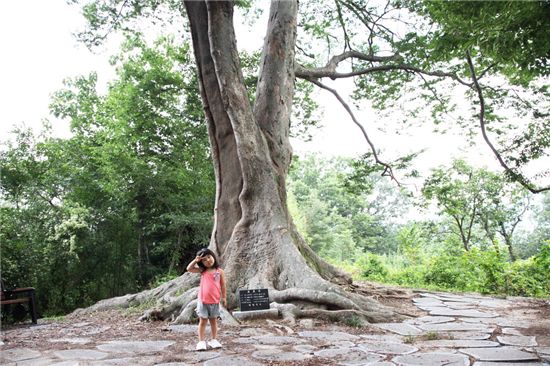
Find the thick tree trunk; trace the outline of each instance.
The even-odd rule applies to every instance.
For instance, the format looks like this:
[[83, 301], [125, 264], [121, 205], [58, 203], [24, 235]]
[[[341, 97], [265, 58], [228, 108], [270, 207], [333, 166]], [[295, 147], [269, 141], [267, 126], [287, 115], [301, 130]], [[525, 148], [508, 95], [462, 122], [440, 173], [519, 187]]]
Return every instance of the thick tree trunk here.
[[[290, 118], [294, 89], [294, 53], [297, 19], [297, 0], [272, 1], [254, 107], [250, 104], [244, 84], [236, 44], [233, 26], [233, 3], [224, 1], [190, 1], [184, 2], [190, 23], [199, 79], [200, 90], [207, 120], [217, 183], [214, 226], [210, 246], [219, 256], [226, 274], [229, 307], [237, 307], [239, 289], [268, 288], [273, 306], [278, 306], [287, 319], [303, 316], [316, 316], [334, 319], [345, 319], [352, 314], [369, 321], [385, 321], [399, 316], [372, 299], [345, 291], [341, 285], [351, 283], [350, 277], [320, 259], [303, 240], [297, 231], [287, 210], [285, 181], [292, 155], [289, 139]], [[197, 278], [192, 274], [187, 274], [172, 282], [138, 296], [121, 298], [118, 304], [122, 306], [154, 296], [162, 299], [162, 305], [144, 316], [164, 319], [172, 315], [178, 315], [177, 322], [192, 321]], [[175, 295], [180, 288], [184, 287], [184, 295]]]

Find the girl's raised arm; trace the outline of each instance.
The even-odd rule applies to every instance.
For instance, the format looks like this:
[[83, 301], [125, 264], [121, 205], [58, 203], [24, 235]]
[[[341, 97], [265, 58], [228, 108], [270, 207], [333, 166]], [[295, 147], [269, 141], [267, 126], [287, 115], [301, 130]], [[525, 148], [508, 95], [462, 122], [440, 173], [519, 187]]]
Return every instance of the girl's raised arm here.
[[197, 273], [201, 273], [202, 271], [200, 267], [196, 264], [202, 260], [202, 257], [198, 256], [194, 259], [194, 260], [189, 263], [186, 269], [188, 272]]

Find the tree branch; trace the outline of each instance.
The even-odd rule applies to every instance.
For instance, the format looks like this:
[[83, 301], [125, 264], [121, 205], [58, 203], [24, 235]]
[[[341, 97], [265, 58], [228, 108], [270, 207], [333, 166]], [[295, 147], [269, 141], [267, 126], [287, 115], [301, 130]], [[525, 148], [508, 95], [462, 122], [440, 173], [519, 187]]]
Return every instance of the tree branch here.
[[345, 73], [336, 72], [336, 68], [339, 63], [348, 58], [356, 58], [362, 60], [373, 62], [380, 62], [396, 60], [398, 56], [391, 56], [383, 57], [364, 54], [356, 51], [350, 51], [343, 54], [333, 57], [328, 64], [323, 67], [311, 69], [305, 68], [304, 66], [297, 64], [295, 72], [296, 76], [305, 79], [328, 77], [332, 79], [345, 78], [362, 75], [375, 72], [396, 70], [409, 71], [425, 75], [440, 77], [448, 77], [470, 88], [472, 84], [465, 81], [460, 78], [455, 74], [441, 71], [427, 71], [411, 65], [405, 64], [381, 65]]
[[347, 33], [346, 27], [344, 22], [340, 4], [338, 0], [335, 1], [338, 15], [338, 20], [342, 28], [344, 35], [344, 50], [349, 49], [351, 49], [350, 39]]
[[514, 181], [519, 183], [528, 190], [533, 193], [539, 193], [545, 191], [550, 190], [550, 186], [539, 188], [533, 186], [522, 174], [515, 171], [507, 165], [497, 149], [494, 146], [488, 137], [484, 118], [485, 110], [485, 103], [482, 90], [479, 84], [471, 56], [469, 51], [467, 51], [466, 56], [471, 75], [473, 82], [473, 89], [477, 92], [480, 105], [479, 122], [483, 138], [494, 154], [501, 165]]
[[374, 157], [376, 163], [384, 167], [383, 176], [390, 176], [400, 187], [401, 184], [396, 178], [390, 165], [380, 160], [376, 151], [376, 149], [363, 126], [361, 125], [357, 119], [349, 106], [338, 93], [337, 91], [325, 85], [319, 81], [315, 79], [306, 79], [309, 81], [323, 89], [324, 89], [332, 93], [344, 107], [352, 119], [352, 121], [361, 129], [362, 133], [370, 147]]
[[494, 64], [489, 65], [486, 69], [481, 72], [478, 77], [478, 80], [484, 77], [485, 74], [489, 71], [495, 66], [496, 66], [496, 63], [492, 63]]
[[50, 199], [43, 195], [39, 192], [37, 192], [35, 193], [52, 207], [57, 210], [61, 209], [60, 208], [60, 207], [54, 204], [52, 200], [54, 198]]
[[[372, 50], [374, 42], [375, 30], [375, 26], [391, 35], [392, 39], [396, 34], [387, 27], [378, 23], [389, 11], [387, 11], [387, 7], [389, 2], [387, 3], [383, 13], [380, 15], [373, 14], [369, 11], [367, 7], [359, 5], [352, 1], [346, 1], [338, 0], [341, 4], [354, 14], [363, 24], [369, 31], [368, 41], [369, 47]], [[378, 18], [375, 21], [374, 18]]]
[[[429, 83], [426, 79], [423, 74], [419, 74], [420, 77], [423, 81], [426, 88], [430, 91], [437, 102], [438, 102], [443, 106], [446, 104], [444, 100], [441, 99], [437, 92]], [[446, 110], [445, 114], [452, 118], [452, 117]]]
[[97, 45], [103, 41], [110, 35], [113, 30], [115, 30], [119, 22], [119, 21], [122, 17], [122, 13], [124, 9], [127, 5], [129, 0], [124, 0], [120, 8], [115, 15], [109, 27], [103, 35], [99, 35], [99, 34], [93, 37], [89, 42], [90, 45]]

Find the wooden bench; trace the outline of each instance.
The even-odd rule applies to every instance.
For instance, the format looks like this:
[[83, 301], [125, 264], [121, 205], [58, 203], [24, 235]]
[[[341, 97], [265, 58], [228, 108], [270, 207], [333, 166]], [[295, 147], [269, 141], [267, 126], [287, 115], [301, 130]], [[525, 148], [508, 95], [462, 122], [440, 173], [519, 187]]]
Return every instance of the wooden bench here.
[[17, 288], [13, 290], [6, 290], [2, 280], [0, 280], [1, 291], [0, 300], [0, 306], [2, 307], [20, 304], [27, 304], [28, 308], [28, 313], [30, 313], [33, 323], [36, 324], [37, 322], [37, 318], [35, 300], [35, 288]]

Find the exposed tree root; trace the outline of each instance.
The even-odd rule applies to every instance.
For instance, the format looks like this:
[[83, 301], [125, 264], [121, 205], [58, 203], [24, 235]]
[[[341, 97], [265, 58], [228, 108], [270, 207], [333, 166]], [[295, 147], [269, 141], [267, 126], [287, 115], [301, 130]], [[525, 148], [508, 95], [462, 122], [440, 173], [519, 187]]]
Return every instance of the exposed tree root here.
[[[344, 291], [338, 286], [332, 286], [320, 280], [324, 286], [320, 286], [321, 290], [317, 290], [295, 287], [282, 290], [269, 289], [271, 307], [277, 309], [284, 320], [293, 325], [298, 318], [314, 318], [347, 323], [351, 321], [362, 324], [403, 319], [403, 314], [397, 313], [366, 296]], [[170, 320], [175, 324], [195, 323], [197, 319], [195, 312], [198, 287], [196, 287], [197, 276], [184, 275], [179, 278], [162, 285], [155, 289], [144, 291], [140, 293], [103, 300], [88, 308], [75, 310], [75, 313], [87, 313], [115, 308], [148, 307], [139, 319], [144, 321], [159, 320]], [[227, 310], [222, 308], [222, 317], [225, 323], [231, 325], [237, 325], [238, 321]], [[193, 286], [182, 292], [182, 286]]]
[[353, 322], [354, 324], [363, 326], [369, 323], [377, 317], [375, 313], [358, 310], [328, 310], [319, 308], [317, 309], [301, 309], [300, 307], [293, 304], [280, 304], [273, 302], [270, 306], [278, 309], [284, 321], [286, 321], [291, 324], [295, 324], [297, 318], [313, 318], [336, 322], [347, 323]]
[[89, 307], [75, 310], [73, 314], [83, 314], [112, 309], [123, 309], [158, 305], [150, 311], [149, 319], [165, 319], [197, 296], [196, 288], [199, 279], [188, 274], [183, 275], [163, 284], [153, 289], [147, 290], [134, 294], [130, 294], [113, 298], [102, 300]]
[[[399, 320], [404, 318], [403, 314], [397, 313], [382, 305], [378, 302], [363, 296], [346, 292], [338, 288], [333, 292], [311, 290], [299, 288], [293, 288], [280, 291], [271, 291], [270, 296], [271, 300], [278, 306], [284, 319], [294, 321], [290, 318], [312, 317], [335, 321], [344, 321], [353, 315], [364, 322], [386, 322], [390, 320]], [[303, 306], [298, 306], [293, 304], [297, 299]]]
[[185, 293], [169, 302], [159, 301], [155, 307], [145, 311], [139, 320], [163, 320], [172, 318], [172, 321], [179, 312], [180, 314], [178, 318], [189, 312], [190, 306], [196, 307], [196, 300], [198, 291], [197, 287], [187, 290]]

